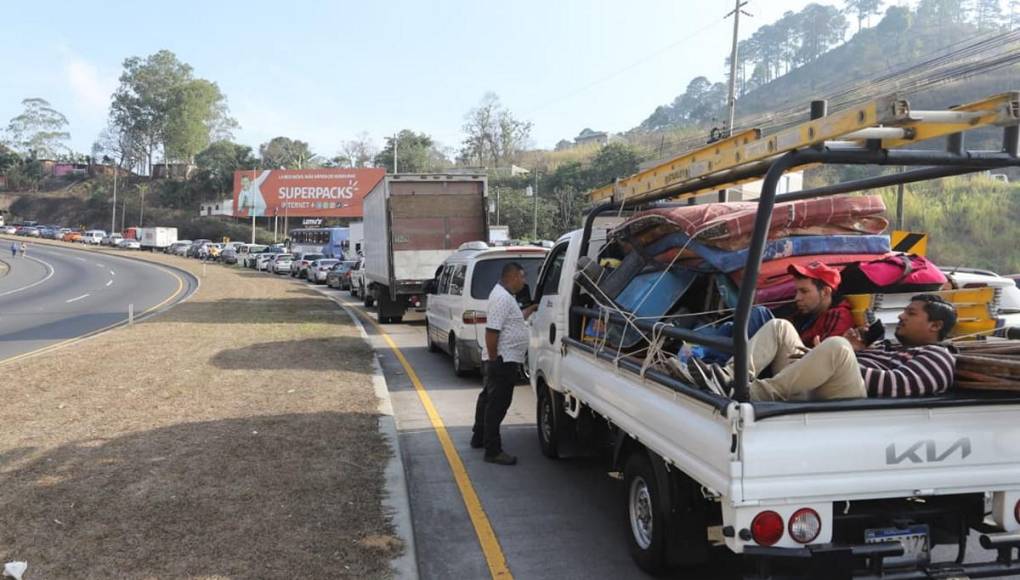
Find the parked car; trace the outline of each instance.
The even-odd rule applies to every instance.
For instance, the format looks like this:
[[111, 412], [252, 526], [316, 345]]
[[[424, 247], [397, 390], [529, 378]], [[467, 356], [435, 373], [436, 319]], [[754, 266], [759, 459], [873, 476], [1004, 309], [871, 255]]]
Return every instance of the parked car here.
[[82, 232], [77, 230], [71, 230], [63, 235], [62, 240], [66, 242], [80, 242], [82, 237]]
[[330, 287], [340, 290], [350, 290], [351, 286], [351, 275], [358, 262], [356, 261], [339, 261], [328, 272], [326, 278], [326, 284]]
[[275, 254], [269, 261], [268, 270], [275, 274], [282, 274], [290, 272], [293, 262], [293, 254]]
[[112, 233], [101, 239], [100, 244], [106, 246], [114, 247], [118, 246], [119, 242], [123, 240], [123, 236], [119, 233]]
[[324, 284], [328, 273], [340, 260], [329, 258], [323, 258], [311, 262], [307, 268], [306, 276], [305, 277], [307, 281], [316, 284]]
[[268, 247], [268, 246], [257, 244], [244, 244], [236, 250], [237, 256], [237, 260], [244, 268], [253, 268], [254, 266], [255, 257], [261, 252], [265, 251]]
[[193, 242], [190, 240], [180, 240], [167, 247], [166, 253], [180, 256], [184, 256], [190, 247]]
[[141, 250], [141, 244], [138, 240], [132, 239], [123, 239], [117, 243], [116, 247], [123, 249]]
[[7, 225], [0, 228], [0, 232], [11, 235], [16, 233], [18, 229], [16, 226], [11, 225]]
[[16, 230], [16, 235], [20, 236], [31, 237], [40, 237], [40, 233], [38, 228], [31, 226], [22, 226]]
[[232, 265], [238, 263], [238, 255], [236, 247], [228, 245], [220, 252], [219, 260], [223, 263]]
[[504, 267], [511, 262], [519, 263], [526, 271], [527, 286], [517, 298], [523, 308], [531, 304], [531, 290], [535, 285], [539, 270], [548, 253], [548, 249], [531, 246], [514, 246], [492, 247], [483, 242], [469, 242], [464, 244], [438, 268], [434, 279], [424, 283], [427, 294], [426, 319], [427, 344], [431, 352], [444, 351], [451, 355], [455, 374], [462, 376], [481, 368], [481, 356], [484, 345], [487, 301], [490, 293], [499, 280]]
[[294, 263], [291, 270], [291, 277], [306, 278], [308, 273], [309, 266], [313, 261], [325, 258], [324, 254], [318, 253], [306, 253], [299, 256], [295, 256]]
[[211, 240], [205, 239], [198, 239], [193, 241], [191, 245], [187, 248], [186, 253], [186, 257], [197, 258], [199, 255], [199, 250], [206, 244], [211, 243]]
[[87, 230], [82, 234], [81, 242], [90, 245], [99, 245], [103, 239], [108, 234], [103, 230]]
[[283, 249], [279, 247], [271, 247], [256, 255], [255, 268], [259, 271], [269, 271], [268, 267], [270, 262], [276, 255], [285, 253]]

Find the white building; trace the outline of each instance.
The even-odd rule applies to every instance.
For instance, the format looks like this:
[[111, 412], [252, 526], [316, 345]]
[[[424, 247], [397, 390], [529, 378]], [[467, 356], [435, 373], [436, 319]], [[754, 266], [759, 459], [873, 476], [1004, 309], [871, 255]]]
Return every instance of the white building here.
[[200, 216], [233, 216], [233, 198], [227, 198], [225, 199], [200, 204]]

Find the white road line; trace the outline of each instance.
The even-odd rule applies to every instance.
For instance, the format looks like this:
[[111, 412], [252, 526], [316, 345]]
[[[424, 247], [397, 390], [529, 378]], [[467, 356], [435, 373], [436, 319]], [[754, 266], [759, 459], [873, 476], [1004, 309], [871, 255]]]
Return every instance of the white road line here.
[[26, 290], [43, 283], [53, 276], [55, 271], [52, 265], [40, 259], [32, 257], [24, 256], [23, 258], [38, 262], [44, 265], [49, 271], [47, 275], [42, 279], [28, 285], [2, 293], [0, 293], [0, 297], [5, 296]]
[[108, 287], [113, 284], [113, 280], [109, 280], [106, 284], [107, 288]]
[[83, 257], [81, 257], [75, 256], [74, 259], [84, 262], [87, 262], [87, 259]]
[[105, 265], [101, 263], [97, 263], [95, 264], [97, 267], [104, 268], [105, 268]]
[[89, 294], [85, 294], [78, 297], [67, 300], [66, 299], [66, 303], [71, 303], [85, 298], [91, 295]]
[[117, 273], [113, 270], [111, 270], [109, 271], [111, 276], [115, 276], [116, 274]]

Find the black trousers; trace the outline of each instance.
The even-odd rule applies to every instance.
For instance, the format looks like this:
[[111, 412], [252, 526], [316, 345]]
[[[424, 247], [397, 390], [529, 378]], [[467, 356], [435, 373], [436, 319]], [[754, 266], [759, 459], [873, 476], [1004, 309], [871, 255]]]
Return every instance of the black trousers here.
[[502, 452], [500, 426], [510, 406], [519, 371], [517, 362], [486, 361], [484, 384], [477, 400], [472, 440], [484, 444], [486, 457], [493, 457]]

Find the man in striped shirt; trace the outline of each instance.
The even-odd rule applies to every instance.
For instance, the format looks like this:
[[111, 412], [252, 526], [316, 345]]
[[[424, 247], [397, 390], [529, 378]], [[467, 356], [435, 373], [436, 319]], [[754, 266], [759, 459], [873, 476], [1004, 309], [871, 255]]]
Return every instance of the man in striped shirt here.
[[[954, 306], [935, 294], [915, 295], [900, 315], [895, 335], [900, 344], [893, 346], [885, 342], [879, 347], [869, 347], [864, 340], [864, 329], [851, 328], [843, 337], [830, 337], [808, 351], [792, 323], [779, 319], [768, 322], [749, 342], [752, 400], [772, 400], [833, 399], [873, 397], [918, 397], [942, 394], [952, 386], [956, 359], [949, 348], [941, 344], [956, 323]], [[707, 388], [731, 382], [732, 364], [724, 368], [691, 359], [696, 368], [688, 369], [696, 382]], [[769, 378], [758, 378], [759, 374], [770, 366], [774, 375]]]

